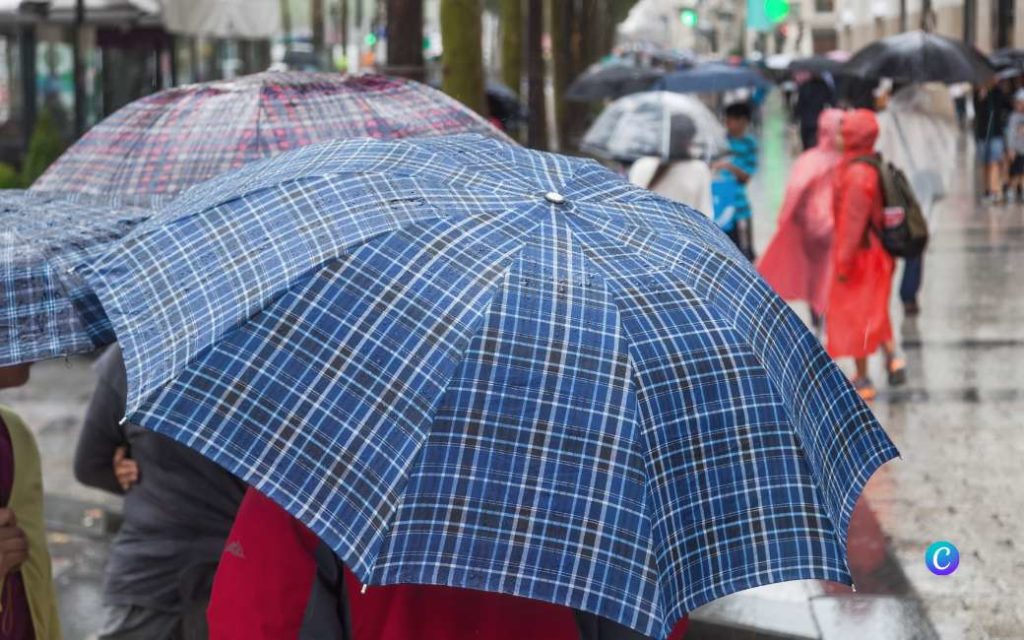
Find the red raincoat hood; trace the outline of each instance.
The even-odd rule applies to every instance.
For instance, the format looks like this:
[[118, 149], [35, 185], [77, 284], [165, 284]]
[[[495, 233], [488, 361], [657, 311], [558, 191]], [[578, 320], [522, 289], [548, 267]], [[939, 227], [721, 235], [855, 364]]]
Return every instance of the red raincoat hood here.
[[879, 126], [875, 115], [872, 111], [864, 109], [857, 109], [846, 113], [842, 119], [841, 126], [841, 132], [844, 148], [844, 154], [848, 156], [853, 155], [859, 156], [873, 153], [876, 141], [879, 134]]

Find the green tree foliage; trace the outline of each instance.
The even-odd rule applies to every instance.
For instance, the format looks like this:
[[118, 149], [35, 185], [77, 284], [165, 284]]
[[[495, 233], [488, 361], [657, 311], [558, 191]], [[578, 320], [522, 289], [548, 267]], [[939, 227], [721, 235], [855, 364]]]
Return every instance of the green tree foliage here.
[[8, 189], [21, 188], [23, 185], [20, 174], [13, 166], [4, 163], [0, 163], [0, 189]]
[[443, 46], [442, 67], [444, 92], [462, 102], [475, 111], [485, 116], [488, 112], [485, 96], [485, 78], [484, 74], [481, 18], [482, 8], [479, 0], [441, 0], [440, 9], [441, 34]]
[[48, 109], [42, 109], [37, 120], [29, 144], [21, 176], [23, 185], [29, 185], [33, 182], [61, 155], [65, 147], [55, 120]]
[[502, 40], [501, 53], [501, 66], [503, 82], [516, 93], [520, 94], [523, 63], [523, 40], [522, 33], [523, 25], [522, 0], [501, 0], [500, 11], [500, 19]]

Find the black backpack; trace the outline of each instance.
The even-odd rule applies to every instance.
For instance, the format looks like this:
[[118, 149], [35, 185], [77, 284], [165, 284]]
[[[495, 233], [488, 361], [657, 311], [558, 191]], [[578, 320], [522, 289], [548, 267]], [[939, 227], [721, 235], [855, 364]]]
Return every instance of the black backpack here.
[[929, 234], [927, 222], [919, 202], [904, 172], [891, 163], [887, 162], [878, 154], [859, 157], [855, 161], [872, 165], [878, 173], [883, 196], [883, 228], [876, 230], [884, 248], [894, 257], [907, 258], [916, 258], [923, 254], [928, 242]]

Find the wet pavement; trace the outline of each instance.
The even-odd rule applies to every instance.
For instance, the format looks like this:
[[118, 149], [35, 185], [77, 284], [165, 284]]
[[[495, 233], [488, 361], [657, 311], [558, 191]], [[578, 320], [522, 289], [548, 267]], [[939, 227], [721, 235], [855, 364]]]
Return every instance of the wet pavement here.
[[[961, 171], [950, 197], [938, 205], [926, 264], [921, 317], [906, 320], [894, 300], [894, 320], [909, 367], [910, 383], [901, 389], [881, 389], [873, 408], [904, 456], [876, 473], [856, 511], [850, 533], [851, 564], [858, 588], [856, 593], [838, 585], [807, 581], [760, 588], [720, 600], [695, 613], [692, 638], [802, 638], [827, 640], [864, 639], [1024, 639], [1024, 560], [1016, 537], [1024, 526], [1024, 205], [982, 206], [973, 202], [973, 158], [962, 148]], [[29, 387], [0, 393], [0, 401], [14, 406], [34, 428], [43, 454], [50, 539], [67, 640], [81, 640], [97, 628], [103, 564], [111, 531], [116, 528], [117, 498], [77, 485], [70, 470], [80, 419], [93, 384], [88, 358], [38, 364]], [[764, 124], [762, 171], [752, 188], [756, 219], [755, 238], [762, 249], [770, 237], [794, 143], [777, 113], [770, 113]], [[936, 540], [949, 540], [961, 550], [960, 568], [952, 576], [933, 576], [924, 565], [924, 550]], [[883, 379], [880, 362], [874, 362], [876, 379]]]

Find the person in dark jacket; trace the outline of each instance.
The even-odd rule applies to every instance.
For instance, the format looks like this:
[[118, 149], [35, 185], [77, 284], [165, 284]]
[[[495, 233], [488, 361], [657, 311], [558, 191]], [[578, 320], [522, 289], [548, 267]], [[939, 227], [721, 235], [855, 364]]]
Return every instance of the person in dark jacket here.
[[977, 90], [974, 101], [975, 117], [974, 124], [976, 144], [976, 152], [979, 162], [983, 165], [985, 190], [982, 198], [987, 202], [999, 202], [1002, 198], [1004, 182], [1004, 162], [1006, 158], [1006, 150], [1004, 134], [1012, 108], [1010, 98], [997, 83]]
[[836, 98], [834, 86], [820, 76], [812, 76], [811, 78], [800, 84], [794, 112], [799, 125], [802, 144], [805, 151], [814, 148], [817, 144], [818, 119], [823, 110], [835, 106]]
[[100, 640], [190, 640], [207, 637], [205, 615], [214, 573], [246, 487], [243, 483], [210, 460], [164, 436], [128, 423], [122, 424], [126, 406], [127, 382], [121, 350], [115, 343], [97, 362], [98, 383], [85, 418], [75, 456], [74, 469], [76, 478], [83, 484], [124, 496], [123, 524], [113, 543], [103, 585], [106, 620], [98, 636]]

